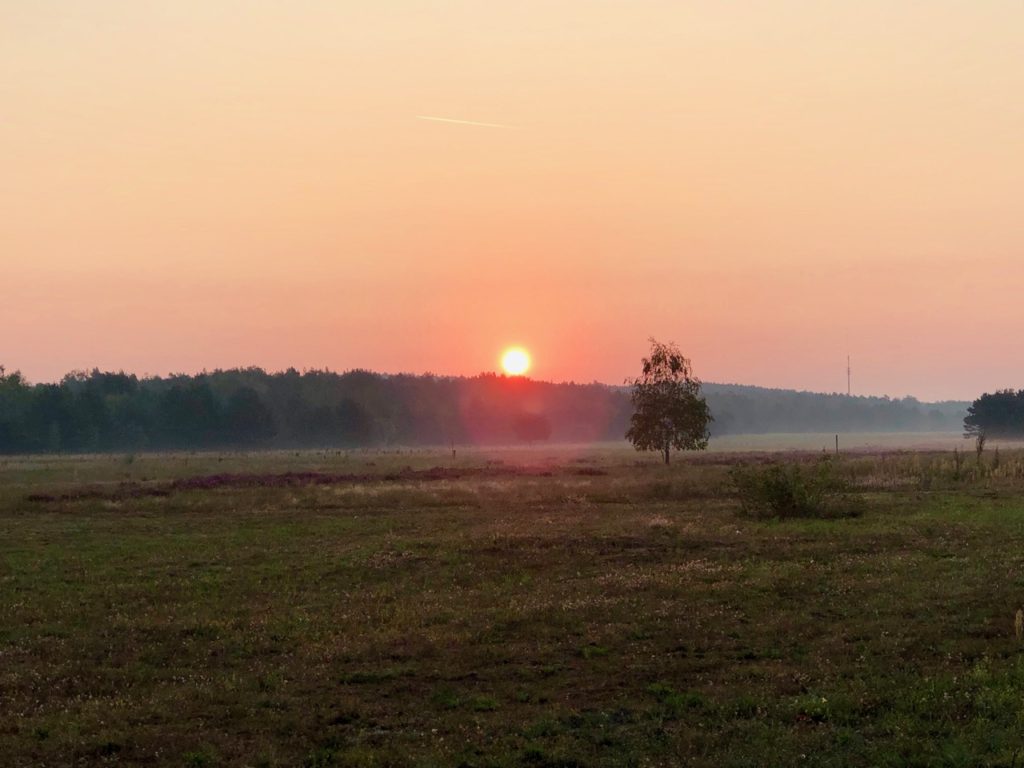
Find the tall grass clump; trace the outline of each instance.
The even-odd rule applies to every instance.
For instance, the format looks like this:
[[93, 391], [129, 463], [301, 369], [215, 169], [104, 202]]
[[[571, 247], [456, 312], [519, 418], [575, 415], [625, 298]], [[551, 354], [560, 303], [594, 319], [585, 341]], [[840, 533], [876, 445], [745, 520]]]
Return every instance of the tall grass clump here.
[[734, 489], [740, 500], [743, 513], [756, 518], [836, 518], [858, 516], [862, 511], [863, 502], [860, 496], [854, 494], [848, 481], [838, 475], [833, 460], [824, 459], [812, 465], [802, 465], [794, 463], [769, 465], [765, 467], [737, 466], [730, 473]]

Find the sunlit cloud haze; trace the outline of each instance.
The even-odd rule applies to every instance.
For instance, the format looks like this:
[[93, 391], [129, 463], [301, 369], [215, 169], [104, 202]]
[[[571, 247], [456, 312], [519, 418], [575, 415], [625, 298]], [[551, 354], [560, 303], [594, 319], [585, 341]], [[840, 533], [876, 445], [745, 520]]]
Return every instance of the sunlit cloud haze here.
[[619, 383], [635, 371], [649, 335], [679, 343], [704, 379], [828, 391], [846, 390], [846, 354], [852, 355], [854, 392], [957, 399], [1024, 382], [1024, 194], [1024, 4], [1016, 0], [683, 2], [568, 0], [561, 2], [265, 2], [4, 1], [0, 15], [0, 362], [40, 381], [92, 366], [155, 373], [244, 365], [472, 374], [497, 368], [502, 349], [518, 343], [531, 351], [535, 378]]

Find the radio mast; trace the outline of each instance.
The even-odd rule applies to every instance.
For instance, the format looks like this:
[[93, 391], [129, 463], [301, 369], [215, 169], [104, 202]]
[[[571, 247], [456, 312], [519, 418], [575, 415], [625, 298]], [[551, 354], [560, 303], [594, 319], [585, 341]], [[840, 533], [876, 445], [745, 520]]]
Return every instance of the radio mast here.
[[848, 388], [847, 395], [851, 397], [851, 374], [850, 357], [848, 354], [847, 359], [847, 380]]

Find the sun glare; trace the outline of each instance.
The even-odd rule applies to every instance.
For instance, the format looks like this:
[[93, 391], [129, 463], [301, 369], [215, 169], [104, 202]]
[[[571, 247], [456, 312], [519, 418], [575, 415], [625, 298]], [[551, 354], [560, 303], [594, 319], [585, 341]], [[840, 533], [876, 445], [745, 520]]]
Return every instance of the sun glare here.
[[531, 363], [529, 353], [524, 349], [520, 347], [513, 347], [506, 350], [503, 354], [501, 361], [502, 369], [509, 375], [517, 376], [525, 374], [529, 370]]

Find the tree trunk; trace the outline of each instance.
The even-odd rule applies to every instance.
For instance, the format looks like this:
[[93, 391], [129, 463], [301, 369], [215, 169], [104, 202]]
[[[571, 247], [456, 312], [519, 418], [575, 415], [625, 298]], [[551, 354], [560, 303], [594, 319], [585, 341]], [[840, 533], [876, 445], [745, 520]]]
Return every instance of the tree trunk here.
[[670, 451], [671, 447], [669, 443], [664, 446], [664, 463], [669, 466], [670, 460]]

